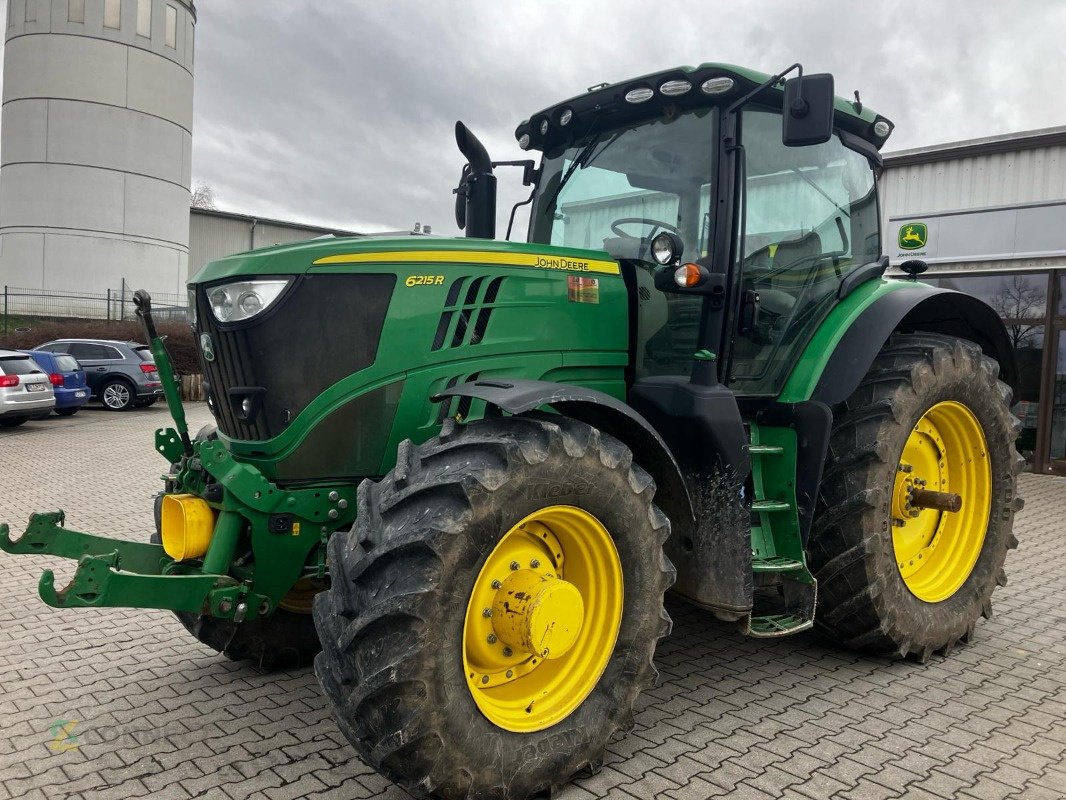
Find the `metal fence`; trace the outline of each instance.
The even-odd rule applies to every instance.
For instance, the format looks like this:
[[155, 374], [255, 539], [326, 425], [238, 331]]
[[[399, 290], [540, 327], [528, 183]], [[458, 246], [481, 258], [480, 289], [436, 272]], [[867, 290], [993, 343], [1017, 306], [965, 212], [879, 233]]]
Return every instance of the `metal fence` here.
[[[132, 300], [134, 290], [127, 286], [98, 293], [24, 288], [4, 285], [0, 313], [4, 335], [18, 326], [26, 319], [43, 320], [56, 320], [75, 319], [117, 321], [135, 319], [135, 310]], [[188, 320], [187, 295], [172, 293], [152, 293], [153, 314], [157, 320]]]

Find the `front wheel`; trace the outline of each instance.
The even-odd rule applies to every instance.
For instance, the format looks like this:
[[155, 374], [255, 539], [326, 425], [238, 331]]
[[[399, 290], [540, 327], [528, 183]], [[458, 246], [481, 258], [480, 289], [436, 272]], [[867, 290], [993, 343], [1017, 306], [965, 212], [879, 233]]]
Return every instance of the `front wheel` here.
[[417, 447], [406, 441], [400, 448], [397, 467], [380, 482], [360, 486], [358, 518], [350, 534], [334, 534], [329, 543], [332, 589], [315, 599], [314, 615], [324, 648], [314, 665], [340, 728], [366, 761], [419, 797], [520, 799], [559, 788], [579, 769], [598, 767], [611, 735], [632, 726], [635, 698], [656, 678], [652, 660], [656, 643], [671, 627], [661, 599], [675, 575], [661, 548], [669, 532], [669, 521], [652, 503], [654, 484], [622, 443], [583, 424], [557, 415], [486, 419], [444, 429], [439, 438]]
[[881, 351], [862, 383], [836, 414], [811, 542], [810, 563], [819, 583], [817, 626], [831, 638], [846, 646], [883, 655], [911, 656], [923, 662], [934, 652], [949, 653], [959, 640], [970, 641], [978, 618], [992, 614], [991, 597], [996, 586], [1007, 583], [1003, 566], [1008, 550], [1018, 545], [1012, 530], [1014, 512], [1022, 507], [1016, 492], [1016, 478], [1024, 462], [1013, 447], [1020, 426], [1009, 410], [1010, 389], [997, 380], [998, 365], [971, 343], [946, 336], [918, 333], [893, 336]]

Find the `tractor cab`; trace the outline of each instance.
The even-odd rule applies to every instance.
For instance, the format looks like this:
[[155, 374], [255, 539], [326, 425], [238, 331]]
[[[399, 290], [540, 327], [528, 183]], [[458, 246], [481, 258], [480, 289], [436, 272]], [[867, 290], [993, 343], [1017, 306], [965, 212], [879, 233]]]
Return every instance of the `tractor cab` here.
[[[694, 353], [704, 347], [723, 358], [717, 377], [740, 393], [773, 395], [781, 388], [793, 360], [833, 305], [842, 285], [859, 270], [867, 279], [882, 273], [875, 175], [880, 165], [878, 150], [891, 131], [891, 123], [860, 104], [834, 99], [831, 75], [801, 76], [789, 81], [724, 65], [706, 64], [698, 68], [670, 70], [612, 86], [593, 87], [588, 93], [537, 113], [515, 131], [521, 147], [543, 151], [530, 217], [529, 242], [606, 251], [621, 262], [634, 297], [633, 367], [635, 379], [658, 375], [688, 375]], [[722, 315], [700, 336], [705, 299], [715, 286], [736, 298], [735, 313]], [[693, 286], [678, 285], [669, 275], [656, 286], [655, 273], [672, 272], [688, 263], [721, 278]]]

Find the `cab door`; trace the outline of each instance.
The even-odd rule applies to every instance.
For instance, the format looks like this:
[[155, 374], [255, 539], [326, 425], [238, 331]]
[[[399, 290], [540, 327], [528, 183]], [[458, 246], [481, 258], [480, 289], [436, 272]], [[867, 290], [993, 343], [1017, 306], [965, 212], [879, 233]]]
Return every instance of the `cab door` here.
[[878, 208], [874, 172], [866, 157], [844, 146], [836, 134], [825, 144], [789, 148], [782, 144], [780, 111], [748, 106], [742, 113], [742, 134], [746, 170], [742, 190], [743, 222], [736, 248], [740, 263], [741, 300], [727, 374], [730, 387], [743, 394], [777, 395], [797, 357], [834, 304], [840, 283], [851, 271], [880, 257]]

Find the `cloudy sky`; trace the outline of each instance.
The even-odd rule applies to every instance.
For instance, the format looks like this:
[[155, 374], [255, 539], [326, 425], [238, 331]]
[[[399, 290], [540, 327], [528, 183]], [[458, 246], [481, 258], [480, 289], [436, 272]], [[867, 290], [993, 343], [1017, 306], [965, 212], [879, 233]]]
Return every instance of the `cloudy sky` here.
[[[864, 102], [894, 120], [898, 127], [886, 150], [1066, 124], [1066, 81], [1062, 80], [1066, 2], [840, 2], [623, 0], [510, 2], [504, 0], [403, 2], [271, 0], [200, 0], [198, 6], [193, 179], [211, 185], [219, 208], [366, 231], [405, 228], [420, 220], [444, 235], [455, 232], [451, 194], [462, 164], [451, 129], [461, 118], [482, 138], [495, 160], [522, 158], [512, 136], [515, 125], [531, 113], [603, 81], [612, 82], [680, 64], [722, 60], [773, 72], [799, 59], [810, 72], [832, 71], [839, 95], [860, 89]], [[521, 194], [517, 171], [500, 172], [501, 206]]]

